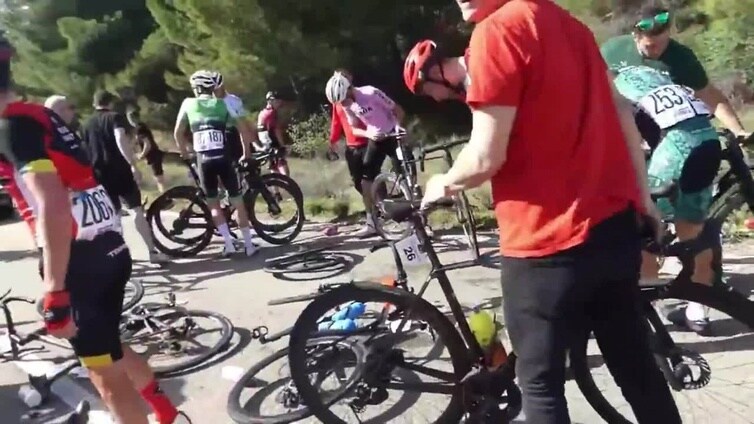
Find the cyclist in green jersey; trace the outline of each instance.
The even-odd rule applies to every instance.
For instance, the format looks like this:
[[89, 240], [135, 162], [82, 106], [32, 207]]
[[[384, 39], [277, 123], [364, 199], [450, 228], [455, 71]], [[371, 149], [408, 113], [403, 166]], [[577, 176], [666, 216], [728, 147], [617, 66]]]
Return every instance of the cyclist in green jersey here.
[[[674, 83], [669, 75], [648, 66], [627, 66], [615, 70], [615, 86], [622, 95], [634, 103], [636, 112], [637, 124], [644, 138], [654, 150], [648, 165], [649, 186], [658, 187], [676, 180], [679, 186], [679, 193], [672, 203], [667, 199], [661, 199], [657, 206], [664, 215], [673, 217], [676, 231], [680, 240], [694, 239], [701, 231], [712, 200], [712, 184], [721, 163], [721, 146], [715, 129], [710, 121], [711, 113], [704, 102], [696, 98], [690, 88]], [[679, 320], [698, 333], [705, 333], [709, 324], [705, 309], [700, 304], [688, 304], [685, 319]], [[712, 284], [714, 274], [711, 267], [712, 251], [705, 251], [697, 257], [693, 281], [703, 284]], [[642, 270], [645, 285], [657, 280], [658, 267], [656, 259], [645, 253]]]
[[[216, 85], [213, 72], [201, 70], [194, 73], [190, 78], [190, 83], [196, 97], [184, 99], [178, 114], [174, 131], [174, 136], [182, 156], [187, 158], [190, 145], [196, 154], [197, 168], [201, 184], [212, 212], [213, 220], [225, 243], [223, 255], [228, 256], [236, 252], [230, 232], [219, 203], [219, 181], [224, 186], [228, 193], [231, 203], [237, 209], [239, 226], [244, 238], [246, 256], [251, 256], [259, 250], [253, 243], [247, 211], [243, 205], [239, 183], [227, 141], [226, 132], [229, 126], [236, 125], [241, 136], [242, 153], [241, 162], [250, 156], [248, 146], [250, 140], [254, 140], [254, 135], [245, 112], [228, 108], [224, 101], [213, 96]], [[187, 135], [187, 127], [192, 132], [193, 143]]]
[[705, 102], [713, 113], [726, 127], [739, 136], [747, 136], [748, 132], [743, 127], [737, 115], [725, 96], [709, 79], [704, 67], [691, 49], [671, 37], [672, 13], [668, 8], [657, 5], [655, 1], [647, 1], [645, 6], [640, 9], [632, 26], [632, 33], [611, 38], [601, 46], [602, 55], [610, 68], [629, 66], [647, 66], [667, 73], [674, 83], [688, 87], [695, 91], [695, 96]]

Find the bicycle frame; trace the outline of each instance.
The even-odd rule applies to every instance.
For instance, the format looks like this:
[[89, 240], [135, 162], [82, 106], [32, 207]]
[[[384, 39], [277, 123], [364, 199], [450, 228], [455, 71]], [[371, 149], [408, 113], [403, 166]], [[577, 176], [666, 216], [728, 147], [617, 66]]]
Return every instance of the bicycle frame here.
[[[754, 171], [754, 165], [748, 165], [738, 139], [729, 131], [724, 131], [718, 134], [724, 138], [723, 160], [727, 161], [730, 167], [717, 182], [718, 190], [715, 196], [715, 199], [722, 195], [730, 187], [738, 181], [743, 196], [750, 209], [754, 211], [754, 179], [751, 172]], [[747, 142], [751, 142], [754, 138], [751, 136]]]

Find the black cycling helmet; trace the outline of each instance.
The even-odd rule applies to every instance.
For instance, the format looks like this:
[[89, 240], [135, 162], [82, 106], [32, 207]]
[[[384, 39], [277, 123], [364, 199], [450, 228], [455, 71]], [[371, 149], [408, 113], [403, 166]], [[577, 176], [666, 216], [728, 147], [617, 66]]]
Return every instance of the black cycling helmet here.
[[279, 99], [278, 93], [274, 91], [268, 91], [265, 97], [266, 101], [270, 101], [272, 100]]

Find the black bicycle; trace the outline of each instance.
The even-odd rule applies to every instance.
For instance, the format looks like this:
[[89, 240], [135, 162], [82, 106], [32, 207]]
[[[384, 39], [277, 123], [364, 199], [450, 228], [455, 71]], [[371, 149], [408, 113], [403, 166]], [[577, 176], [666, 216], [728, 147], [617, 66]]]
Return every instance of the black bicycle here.
[[754, 211], [754, 179], [752, 175], [754, 164], [747, 164], [741, 145], [752, 145], [754, 141], [754, 135], [746, 139], [733, 135], [729, 130], [718, 132], [724, 144], [723, 159], [727, 164], [727, 168], [719, 177], [716, 182], [713, 203], [710, 209], [710, 216], [722, 223], [722, 234], [725, 239], [730, 239], [736, 236], [735, 228], [741, 224], [741, 216], [737, 216], [736, 211], [741, 211], [741, 215]]
[[[389, 218], [398, 222], [412, 222], [416, 237], [408, 244], [400, 241], [396, 246], [407, 266], [424, 255], [432, 267], [430, 275], [416, 294], [404, 289], [390, 287], [380, 283], [356, 282], [340, 286], [316, 297], [299, 316], [290, 335], [289, 360], [292, 378], [303, 402], [319, 420], [329, 423], [346, 422], [330, 411], [330, 407], [344, 407], [346, 413], [355, 415], [358, 421], [390, 422], [410, 410], [413, 423], [418, 418], [429, 422], [456, 423], [463, 418], [468, 422], [509, 422], [519, 414], [521, 406], [520, 392], [514, 381], [515, 355], [511, 353], [502, 365], [491, 369], [485, 361], [485, 354], [470, 329], [446, 272], [476, 265], [476, 261], [466, 261], [448, 265], [441, 264], [424, 227], [427, 210], [420, 210], [418, 201], [385, 199], [382, 205]], [[324, 337], [341, 341], [351, 338], [367, 351], [367, 362], [354, 368], [353, 383], [337, 394], [321, 393], [310, 378], [311, 353], [307, 348], [311, 343], [320, 342]], [[372, 301], [378, 304], [377, 311], [362, 314], [375, 320], [339, 328], [324, 328], [321, 324], [355, 303], [366, 305]], [[438, 280], [458, 328], [437, 308], [422, 297], [433, 279]], [[421, 410], [415, 403], [421, 395], [450, 397], [449, 405], [443, 407], [433, 403], [427, 410]], [[389, 390], [408, 392], [394, 399]], [[424, 364], [439, 359], [441, 369]], [[378, 413], [372, 410], [390, 403], [387, 409]], [[415, 353], [414, 349], [427, 349], [424, 355]], [[400, 348], [394, 345], [407, 341], [408, 346]], [[423, 342], [415, 339], [423, 336], [428, 338]], [[428, 418], [426, 414], [434, 414], [437, 418]], [[425, 378], [439, 381], [426, 383]], [[449, 207], [452, 203], [435, 206]]]
[[[267, 151], [255, 154], [245, 167], [239, 167], [239, 173], [242, 178], [243, 201], [248, 213], [251, 224], [258, 236], [268, 243], [279, 245], [291, 243], [300, 233], [305, 220], [304, 216], [303, 193], [295, 181], [289, 177], [275, 173], [261, 174], [261, 167], [275, 153]], [[155, 199], [147, 211], [147, 218], [154, 234], [155, 230], [168, 240], [179, 246], [169, 247], [158, 238], [154, 237], [155, 245], [161, 252], [174, 257], [187, 257], [194, 256], [207, 247], [216, 232], [204, 192], [200, 189], [199, 178], [193, 162], [185, 161], [195, 185], [173, 187]], [[224, 199], [221, 203], [226, 220], [231, 229], [239, 227], [232, 217], [235, 211], [228, 200]], [[198, 234], [185, 236], [184, 232], [191, 229], [201, 230]], [[265, 222], [261, 220], [265, 216], [271, 217], [271, 221]], [[180, 208], [177, 214], [171, 210], [176, 207]], [[291, 213], [289, 218], [284, 218], [287, 212]], [[261, 200], [262, 206], [258, 208], [257, 203]]]
[[[720, 222], [713, 218], [707, 221], [701, 235], [695, 240], [679, 242], [649, 243], [646, 250], [659, 255], [678, 258], [683, 266], [680, 273], [665, 285], [641, 287], [643, 308], [655, 358], [670, 387], [676, 392], [684, 393], [683, 397], [676, 397], [677, 401], [705, 400], [697, 409], [708, 415], [708, 419], [701, 421], [738, 422], [743, 417], [752, 415], [747, 409], [753, 393], [746, 394], [747, 380], [754, 370], [745, 371], [741, 366], [751, 363], [749, 354], [740, 355], [739, 351], [746, 348], [743, 342], [754, 329], [754, 302], [722, 280], [722, 247], [720, 239]], [[571, 369], [578, 386], [588, 402], [607, 423], [623, 424], [633, 422], [630, 409], [607, 371], [605, 378], [593, 377], [602, 366], [590, 353], [597, 349], [591, 345], [588, 333], [570, 352]], [[714, 318], [730, 317], [715, 322], [718, 335], [714, 341], [726, 344], [721, 349], [710, 343], [692, 342], [685, 336], [679, 344], [674, 341], [653, 303], [668, 300], [699, 303], [715, 310]], [[691, 282], [694, 267], [694, 256], [707, 249], [712, 249], [714, 255], [713, 266], [717, 276], [712, 287]], [[699, 419], [693, 407], [685, 408], [679, 404], [684, 420], [691, 422]], [[655, 190], [654, 198], [673, 196], [673, 186]], [[715, 367], [717, 377], [712, 379], [712, 370], [716, 360], [724, 356], [733, 363]], [[720, 393], [715, 390], [727, 386], [737, 387], [736, 393]], [[712, 408], [709, 401], [719, 401], [723, 407]], [[604, 381], [610, 388], [596, 384]]]
[[[231, 418], [237, 423], [280, 424], [298, 421], [311, 415], [310, 411], [303, 402], [290, 375], [287, 363], [289, 349], [287, 346], [266, 357], [247, 370], [231, 389], [228, 397], [227, 410]], [[347, 340], [339, 340], [335, 337], [329, 338], [325, 337], [311, 342], [307, 347], [311, 352], [310, 362], [315, 363], [322, 376], [318, 384], [323, 385], [325, 381], [341, 386], [349, 383], [346, 371], [366, 362], [366, 352], [361, 345]], [[393, 243], [384, 243], [371, 247], [370, 253], [385, 247], [391, 247], [397, 266], [397, 272], [395, 276], [386, 277], [384, 284], [412, 292], [408, 285], [406, 272], [402, 265], [397, 251]], [[271, 306], [307, 302], [348, 283], [327, 283], [319, 286], [314, 292], [272, 300], [267, 304]], [[271, 335], [266, 325], [252, 329], [252, 338], [263, 344], [274, 342], [291, 334], [292, 327]], [[282, 407], [283, 413], [268, 412], [273, 406]], [[332, 378], [328, 378], [328, 374], [336, 374]], [[269, 398], [273, 398], [272, 402], [264, 402]], [[255, 391], [248, 396], [248, 391]]]

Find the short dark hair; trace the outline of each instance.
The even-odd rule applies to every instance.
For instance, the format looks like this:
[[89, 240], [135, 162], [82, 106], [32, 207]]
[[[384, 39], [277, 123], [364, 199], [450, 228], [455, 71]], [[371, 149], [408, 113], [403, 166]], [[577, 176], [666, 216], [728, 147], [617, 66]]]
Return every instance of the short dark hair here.
[[105, 90], [100, 90], [95, 93], [93, 99], [93, 103], [95, 107], [104, 107], [112, 104], [116, 99], [115, 95]]

